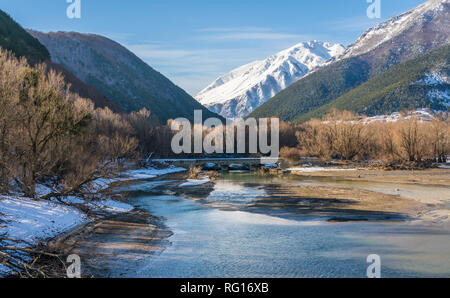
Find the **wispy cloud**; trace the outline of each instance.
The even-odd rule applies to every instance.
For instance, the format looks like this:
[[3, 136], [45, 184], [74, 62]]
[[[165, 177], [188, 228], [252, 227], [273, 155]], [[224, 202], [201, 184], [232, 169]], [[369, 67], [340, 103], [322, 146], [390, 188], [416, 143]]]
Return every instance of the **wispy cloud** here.
[[364, 31], [380, 22], [380, 20], [372, 19], [367, 18], [369, 17], [363, 16], [359, 16], [361, 17], [356, 17], [343, 19], [334, 21], [328, 23], [330, 27], [331, 30], [336, 31], [344, 31], [353, 33], [354, 32], [364, 32]]
[[281, 33], [259, 32], [250, 32], [246, 33], [242, 32], [243, 33], [233, 33], [216, 35], [208, 36], [203, 37], [204, 40], [215, 40], [215, 41], [219, 40], [228, 41], [251, 40], [265, 40], [288, 39], [304, 39], [305, 37], [304, 35], [286, 34]]
[[264, 58], [272, 53], [270, 50], [266, 52], [260, 49], [259, 52], [253, 48], [213, 48], [197, 49], [179, 49], [175, 46], [171, 45], [153, 44], [136, 44], [134, 45], [127, 45], [128, 48], [151, 66], [160, 71], [192, 95], [196, 94], [207, 85], [219, 76], [237, 67], [250, 62], [259, 58]]
[[266, 31], [272, 31], [272, 29], [265, 27], [260, 27], [242, 26], [240, 27], [216, 27], [202, 28], [197, 30], [197, 32], [216, 32], [214, 33], [221, 32], [232, 32], [241, 31], [239, 32], [248, 31], [259, 31], [257, 32]]
[[207, 41], [227, 41], [258, 40], [263, 40], [267, 41], [274, 40], [286, 40], [290, 39], [301, 40], [306, 40], [310, 39], [310, 36], [299, 34], [284, 32], [276, 31], [269, 28], [261, 27], [224, 27], [220, 28], [206, 28], [198, 30], [199, 34], [196, 39]]
[[265, 58], [277, 52], [300, 42], [316, 39], [310, 36], [287, 32], [283, 32], [263, 27], [218, 27], [214, 28], [203, 28], [196, 30], [189, 36], [189, 40], [183, 40], [183, 47], [175, 41], [171, 43], [151, 42], [147, 43], [143, 42], [139, 43], [127, 44], [127, 48], [132, 51], [151, 66], [160, 71], [192, 95], [196, 94], [219, 76], [230, 71], [235, 68], [251, 62]]

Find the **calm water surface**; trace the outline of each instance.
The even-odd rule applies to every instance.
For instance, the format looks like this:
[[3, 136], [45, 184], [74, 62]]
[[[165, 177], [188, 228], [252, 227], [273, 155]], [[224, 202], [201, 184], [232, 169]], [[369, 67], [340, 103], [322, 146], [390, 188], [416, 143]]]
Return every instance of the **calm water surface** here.
[[[408, 222], [374, 222], [330, 223], [323, 219], [281, 218], [268, 215], [263, 212], [253, 213], [242, 211], [228, 211], [212, 207], [204, 202], [229, 204], [236, 206], [250, 204], [256, 198], [264, 194], [264, 184], [274, 181], [267, 178], [259, 178], [249, 174], [227, 174], [218, 180], [213, 190], [203, 202], [196, 202], [182, 197], [141, 195], [129, 198], [130, 203], [153, 214], [164, 218], [164, 225], [174, 233], [169, 239], [170, 244], [163, 252], [129, 264], [124, 259], [118, 268], [111, 268], [112, 276], [149, 277], [365, 277], [367, 268], [366, 257], [371, 254], [378, 254], [382, 259], [382, 277], [427, 277], [431, 276], [450, 277], [450, 232], [439, 228], [422, 226]], [[140, 189], [148, 190], [164, 182], [143, 182], [132, 186], [133, 190]], [[333, 180], [299, 181], [277, 181], [281, 183], [317, 183], [323, 185], [339, 183]]]

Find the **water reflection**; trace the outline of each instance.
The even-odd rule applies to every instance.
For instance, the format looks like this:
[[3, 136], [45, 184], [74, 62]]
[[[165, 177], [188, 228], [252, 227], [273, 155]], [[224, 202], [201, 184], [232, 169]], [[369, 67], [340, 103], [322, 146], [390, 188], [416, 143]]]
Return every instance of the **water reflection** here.
[[[382, 258], [382, 277], [450, 277], [450, 261], [448, 249], [450, 242], [450, 232], [439, 228], [413, 225], [408, 222], [372, 222], [334, 223], [326, 222], [323, 217], [307, 218], [287, 217], [271, 212], [262, 205], [256, 210], [249, 208], [270, 195], [267, 191], [267, 185], [284, 183], [289, 185], [303, 182], [296, 179], [281, 180], [275, 177], [259, 177], [248, 174], [230, 174], [223, 177], [217, 182], [212, 190], [204, 193], [201, 200], [193, 200], [182, 196], [135, 193], [129, 197], [129, 202], [139, 208], [161, 218], [165, 228], [173, 233], [167, 240], [171, 243], [159, 254], [139, 258], [139, 262], [129, 260], [118, 255], [114, 256], [114, 266], [109, 263], [108, 272], [101, 272], [101, 276], [122, 277], [324, 277], [365, 277], [367, 265], [366, 258], [369, 254], [378, 254]], [[162, 185], [146, 184], [135, 184], [134, 191], [148, 186], [150, 190]], [[221, 208], [228, 205], [234, 208]]]

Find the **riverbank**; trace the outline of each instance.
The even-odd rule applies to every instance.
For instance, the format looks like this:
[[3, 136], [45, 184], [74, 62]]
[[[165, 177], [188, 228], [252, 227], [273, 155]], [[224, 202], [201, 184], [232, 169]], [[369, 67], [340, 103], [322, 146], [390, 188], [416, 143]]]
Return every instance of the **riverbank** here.
[[[370, 186], [335, 177], [321, 177], [290, 175], [262, 175], [252, 172], [240, 173], [223, 173], [218, 180], [200, 185], [181, 186], [186, 179], [184, 174], [175, 174], [121, 186], [116, 189], [125, 194], [128, 202], [140, 210], [146, 211], [160, 220], [157, 226], [167, 238], [150, 237], [146, 240], [152, 245], [143, 245], [140, 238], [128, 237], [119, 224], [108, 225], [108, 230], [99, 229], [77, 244], [73, 251], [81, 251], [83, 263], [87, 263], [89, 273], [97, 277], [275, 277], [357, 277], [364, 274], [367, 266], [365, 262], [368, 253], [379, 253], [383, 259], [383, 271], [386, 277], [398, 277], [445, 276], [448, 262], [442, 262], [447, 250], [449, 230], [437, 224], [428, 227], [416, 221], [420, 212], [434, 208], [408, 198], [362, 189]], [[426, 189], [430, 194], [436, 189]]]
[[[141, 213], [132, 206], [123, 201], [120, 195], [111, 195], [105, 192], [102, 199], [86, 201], [80, 198], [72, 196], [51, 200], [32, 199], [18, 196], [0, 196], [0, 243], [2, 247], [14, 247], [14, 249], [6, 249], [0, 256], [5, 263], [0, 264], [0, 276], [18, 275], [22, 277], [21, 266], [32, 261], [34, 266], [46, 268], [46, 272], [42, 271], [38, 273], [58, 277], [65, 277], [65, 266], [64, 261], [57, 258], [46, 258], [50, 255], [61, 255], [75, 245], [76, 240], [84, 237], [98, 228], [117, 221], [123, 226], [127, 224], [139, 224], [132, 218], [141, 218], [141, 225], [146, 228], [151, 215]], [[187, 169], [169, 166], [164, 168], [154, 168], [138, 169], [130, 167], [115, 179], [102, 179], [94, 182], [97, 189], [103, 192], [110, 187], [122, 183], [144, 179], [149, 179], [172, 173], [179, 173]], [[41, 192], [45, 194], [46, 186], [39, 186]], [[45, 255], [32, 253], [32, 251], [42, 251]], [[28, 273], [24, 276], [34, 276]], [[131, 225], [129, 230], [136, 227]], [[6, 262], [11, 265], [6, 267]]]
[[[161, 218], [153, 216], [147, 212], [135, 209], [133, 211], [115, 215], [80, 226], [49, 241], [46, 247], [47, 251], [55, 252], [59, 255], [66, 256], [73, 254], [78, 255], [82, 261], [82, 277], [86, 278], [95, 277], [107, 277], [112, 267], [119, 266], [119, 264], [114, 264], [124, 258], [138, 262], [149, 255], [161, 253], [168, 244], [168, 239], [172, 234], [169, 230], [165, 229]], [[66, 274], [65, 267], [55, 264], [53, 270], [63, 278]], [[116, 256], [121, 258], [115, 259]]]
[[[133, 170], [135, 175], [133, 179], [121, 178], [115, 181], [113, 195], [121, 194], [125, 197], [152, 197], [169, 196], [180, 201], [188, 199], [212, 210], [231, 211], [238, 215], [242, 212], [263, 216], [298, 221], [306, 221], [310, 220], [333, 223], [366, 221], [383, 222], [397, 221], [421, 225], [431, 225], [445, 229], [448, 227], [450, 211], [449, 205], [450, 169], [435, 169], [416, 171], [384, 171], [380, 170], [339, 168], [323, 170], [307, 166], [307, 170], [291, 170], [287, 173], [261, 175], [255, 172], [223, 174], [219, 181], [200, 181], [203, 183], [186, 183], [186, 174], [178, 170], [159, 170], [162, 175], [156, 175], [145, 170]], [[129, 265], [135, 263], [138, 267], [140, 261], [157, 256], [170, 246], [170, 238], [173, 232], [165, 224], [165, 220], [139, 206], [134, 206], [131, 210], [103, 217], [84, 224], [57, 236], [47, 243], [47, 250], [62, 255], [79, 254], [83, 261], [83, 277], [106, 277], [126, 259]], [[61, 277], [65, 275], [65, 267], [54, 265]], [[120, 273], [132, 277], [132, 269]], [[130, 204], [126, 199], [122, 204]], [[252, 191], [247, 194], [245, 189]]]
[[393, 196], [392, 200], [397, 207], [391, 204], [380, 206], [384, 209], [400, 210], [409, 213], [412, 220], [427, 224], [433, 224], [450, 226], [450, 170], [446, 168], [433, 168], [435, 169], [415, 170], [407, 170], [388, 171], [368, 169], [341, 169], [311, 172], [295, 169], [291, 170], [292, 175], [298, 176], [304, 178], [313, 177], [334, 180], [334, 185], [353, 189], [356, 191], [369, 191], [389, 196]]

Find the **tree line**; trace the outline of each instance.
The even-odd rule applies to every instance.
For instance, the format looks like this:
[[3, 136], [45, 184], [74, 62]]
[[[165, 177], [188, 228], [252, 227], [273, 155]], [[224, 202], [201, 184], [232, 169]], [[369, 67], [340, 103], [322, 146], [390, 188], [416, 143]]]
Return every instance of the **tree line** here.
[[405, 112], [404, 117], [394, 122], [366, 122], [359, 116], [347, 111], [341, 111], [334, 109], [321, 119], [314, 119], [303, 124], [294, 125], [289, 123], [282, 123], [280, 127], [280, 141], [282, 145], [281, 156], [290, 159], [297, 159], [301, 157], [317, 157], [326, 163], [334, 158], [343, 160], [378, 161], [391, 164], [429, 164], [433, 162], [445, 162], [450, 153], [450, 128], [448, 115], [444, 113], [431, 121], [424, 121], [414, 117], [407, 117]]
[[147, 110], [125, 114], [114, 113], [109, 108], [95, 108], [91, 101], [71, 92], [62, 75], [41, 64], [31, 67], [24, 58], [18, 59], [11, 52], [0, 49], [0, 136], [0, 191], [5, 194], [12, 192], [35, 198], [38, 194], [36, 188], [38, 184], [45, 183], [53, 191], [45, 197], [59, 197], [74, 194], [89, 194], [93, 192], [94, 181], [100, 178], [113, 178], [121, 168], [121, 161], [125, 158], [138, 158], [147, 155], [151, 152], [170, 152], [170, 138], [172, 133], [169, 127], [159, 124], [158, 120]]
[[[0, 192], [5, 193], [20, 193], [28, 197], [38, 197], [37, 185], [44, 184], [53, 190], [43, 198], [95, 193], [94, 182], [101, 178], [113, 178], [122, 168], [122, 161], [129, 159], [140, 159], [151, 155], [163, 157], [173, 156], [170, 142], [176, 132], [171, 130], [171, 120], [164, 126], [146, 109], [126, 114], [115, 113], [107, 108], [96, 108], [91, 101], [71, 92], [62, 75], [41, 64], [31, 67], [24, 58], [18, 59], [10, 52], [0, 49], [0, 155]], [[334, 110], [324, 117], [301, 124], [280, 123], [280, 138], [281, 156], [290, 160], [306, 156], [314, 156], [326, 161], [336, 158], [344, 160], [380, 160], [394, 163], [444, 161], [450, 153], [449, 140], [449, 117], [437, 118], [430, 122], [422, 122], [416, 119], [393, 122], [364, 123], [355, 115], [350, 112]], [[246, 149], [250, 147], [247, 129], [246, 134]], [[202, 128], [204, 137], [211, 129]]]

